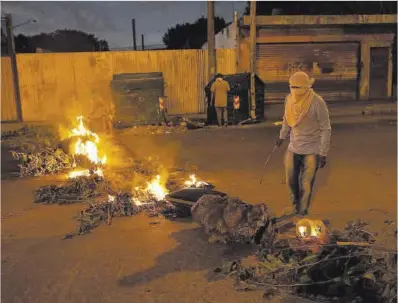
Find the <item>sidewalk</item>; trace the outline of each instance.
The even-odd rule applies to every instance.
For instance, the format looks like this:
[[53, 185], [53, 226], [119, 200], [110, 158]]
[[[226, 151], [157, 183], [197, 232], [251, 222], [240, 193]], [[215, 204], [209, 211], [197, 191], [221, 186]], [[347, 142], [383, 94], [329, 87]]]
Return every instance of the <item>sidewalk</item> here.
[[[328, 103], [328, 107], [331, 119], [337, 117], [354, 117], [364, 115], [397, 115], [397, 103], [389, 101], [348, 101], [346, 102], [334, 102]], [[284, 104], [266, 104], [265, 107], [265, 115], [267, 120], [273, 121], [280, 120], [283, 115], [284, 111]]]
[[[328, 104], [329, 111], [331, 119], [339, 117], [355, 117], [365, 115], [386, 115], [397, 116], [397, 104], [398, 103], [384, 100], [382, 101], [358, 101], [336, 102], [332, 102]], [[272, 104], [265, 104], [265, 117], [266, 121], [280, 121], [283, 116], [284, 112], [284, 103], [274, 103]], [[206, 120], [206, 114], [188, 114], [184, 116], [193, 121]], [[183, 116], [184, 115], [175, 115], [176, 116]]]

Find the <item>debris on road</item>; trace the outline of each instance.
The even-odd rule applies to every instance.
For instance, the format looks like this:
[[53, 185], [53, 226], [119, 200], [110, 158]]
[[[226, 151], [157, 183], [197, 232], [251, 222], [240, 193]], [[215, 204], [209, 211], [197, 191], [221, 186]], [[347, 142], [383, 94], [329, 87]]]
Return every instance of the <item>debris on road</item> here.
[[194, 122], [189, 119], [185, 117], [182, 118], [185, 123], [187, 129], [190, 130], [201, 129], [205, 127], [205, 123], [199, 122]]
[[[106, 201], [90, 203], [88, 207], [81, 212], [78, 220], [79, 222], [78, 229], [75, 235], [82, 235], [103, 224], [111, 225], [112, 217], [131, 216], [136, 215], [138, 212], [146, 211], [149, 217], [153, 217], [161, 215], [174, 217], [178, 216], [173, 205], [164, 200], [159, 200], [152, 194], [141, 195], [141, 200], [128, 193], [123, 193], [113, 196], [109, 195]], [[68, 234], [69, 236], [74, 234]]]
[[[312, 242], [297, 238], [284, 238], [276, 239], [272, 246], [264, 244], [255, 256], [250, 256], [245, 259], [227, 263], [221, 268], [217, 268], [215, 272], [235, 277], [235, 285], [238, 290], [248, 290], [261, 288], [265, 289], [264, 298], [269, 299], [274, 296], [281, 296], [285, 294], [294, 295], [319, 301], [354, 302], [369, 302], [380, 303], [396, 301], [397, 285], [397, 255], [396, 251], [375, 246], [375, 237], [363, 228], [367, 225], [362, 222], [350, 222], [343, 231], [334, 231], [327, 244], [322, 244], [314, 238]], [[319, 248], [315, 254], [312, 248], [315, 246]]]
[[55, 149], [58, 147], [59, 137], [56, 129], [47, 125], [38, 125], [34, 126], [26, 125], [18, 130], [7, 135], [7, 133], [4, 138], [2, 133], [2, 140], [12, 149], [18, 152], [31, 153], [40, 151], [47, 148], [51, 148]]
[[11, 152], [14, 159], [15, 159], [21, 162], [18, 165], [20, 171], [19, 174], [20, 177], [31, 176], [41, 176], [53, 174], [57, 173], [67, 168], [71, 168], [73, 165], [73, 163], [68, 155], [64, 153], [61, 149], [56, 149], [48, 147], [38, 152], [19, 152], [13, 151]]
[[[39, 188], [36, 192], [35, 202], [43, 204], [57, 204], [88, 203], [89, 207], [80, 212], [78, 232], [67, 235], [64, 239], [68, 239], [76, 235], [84, 234], [92, 229], [101, 225], [105, 222], [110, 225], [113, 217], [128, 216], [132, 216], [144, 210], [150, 217], [156, 217], [160, 215], [171, 218], [183, 217], [188, 215], [168, 201], [165, 198], [169, 191], [163, 184], [159, 174], [144, 186], [136, 186], [130, 192], [122, 191], [118, 188], [113, 186], [113, 183], [92, 171], [90, 174], [68, 179], [61, 185], [50, 185]], [[190, 181], [186, 181], [191, 187], [208, 185], [208, 183], [196, 180], [195, 175], [191, 175]]]
[[18, 165], [20, 171], [19, 175], [20, 177], [31, 176], [41, 176], [56, 173], [66, 168], [72, 167], [72, 161], [69, 156], [62, 151], [59, 147], [59, 137], [55, 129], [49, 126], [39, 125], [41, 126], [25, 126], [20, 129], [2, 137], [2, 139], [9, 148], [14, 159], [20, 162]]
[[205, 227], [205, 232], [210, 235], [209, 241], [214, 242], [239, 242], [246, 243], [255, 241], [257, 236], [260, 232], [263, 237], [265, 242], [267, 237], [272, 238], [273, 234], [273, 230], [269, 214], [267, 208], [264, 204], [251, 205], [243, 202], [239, 199], [226, 196], [222, 197], [215, 195], [205, 195], [194, 204], [191, 209], [193, 220]]
[[35, 203], [50, 204], [65, 204], [78, 203], [106, 196], [113, 193], [109, 182], [102, 177], [95, 174], [87, 176], [82, 176], [67, 180], [63, 185], [48, 185], [38, 189], [35, 194]]

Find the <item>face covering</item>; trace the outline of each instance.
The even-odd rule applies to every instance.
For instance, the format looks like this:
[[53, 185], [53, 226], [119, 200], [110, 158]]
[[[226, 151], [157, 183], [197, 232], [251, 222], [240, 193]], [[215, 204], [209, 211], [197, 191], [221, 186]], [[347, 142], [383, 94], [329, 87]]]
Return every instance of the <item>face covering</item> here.
[[285, 117], [287, 122], [290, 127], [295, 127], [299, 125], [308, 112], [313, 100], [314, 93], [311, 87], [315, 80], [309, 78], [308, 75], [302, 72], [297, 72], [289, 79], [290, 89], [291, 94], [287, 97], [287, 101], [285, 107]]

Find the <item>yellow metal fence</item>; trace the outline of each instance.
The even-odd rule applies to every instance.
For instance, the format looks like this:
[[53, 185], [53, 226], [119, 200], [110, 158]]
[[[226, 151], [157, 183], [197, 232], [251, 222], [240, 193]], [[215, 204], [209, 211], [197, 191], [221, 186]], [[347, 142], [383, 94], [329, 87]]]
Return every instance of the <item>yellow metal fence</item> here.
[[[165, 95], [169, 99], [168, 110], [170, 114], [180, 114], [201, 113], [205, 112], [204, 88], [208, 81], [207, 70], [207, 50], [163, 50], [161, 51], [129, 51], [115, 52], [67, 53], [21, 54], [17, 56], [17, 60], [23, 117], [24, 121], [48, 121], [70, 116], [80, 113], [86, 115], [99, 115], [107, 109], [112, 101], [111, 83], [113, 74], [162, 72], [165, 82]], [[217, 71], [226, 74], [235, 73], [235, 63], [236, 57], [234, 49], [221, 49], [216, 51], [217, 59]], [[2, 82], [2, 100], [3, 98], [3, 80]]]
[[1, 122], [10, 121], [17, 121], [17, 113], [13, 80], [12, 74], [11, 61], [9, 57], [1, 57]]

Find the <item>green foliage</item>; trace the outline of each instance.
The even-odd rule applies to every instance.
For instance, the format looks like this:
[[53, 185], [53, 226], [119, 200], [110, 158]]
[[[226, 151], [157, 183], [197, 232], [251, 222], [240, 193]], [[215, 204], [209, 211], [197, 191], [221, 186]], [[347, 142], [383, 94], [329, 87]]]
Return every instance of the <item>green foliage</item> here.
[[[167, 47], [169, 49], [200, 49], [207, 40], [207, 18], [202, 17], [197, 20], [193, 23], [189, 23], [177, 24], [176, 26], [169, 28], [163, 37], [163, 42]], [[221, 30], [227, 25], [224, 19], [220, 17], [215, 17], [214, 23], [215, 33], [217, 33]]]

